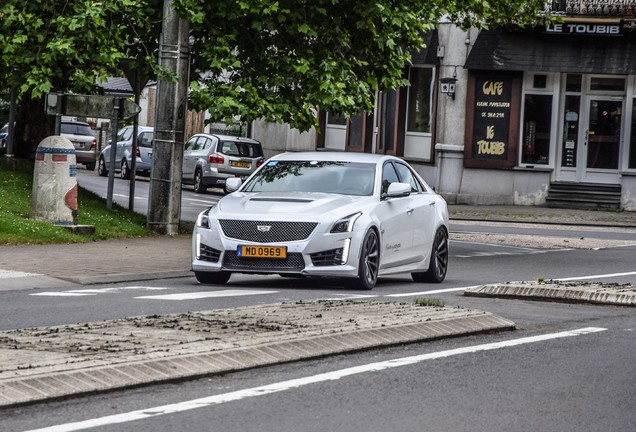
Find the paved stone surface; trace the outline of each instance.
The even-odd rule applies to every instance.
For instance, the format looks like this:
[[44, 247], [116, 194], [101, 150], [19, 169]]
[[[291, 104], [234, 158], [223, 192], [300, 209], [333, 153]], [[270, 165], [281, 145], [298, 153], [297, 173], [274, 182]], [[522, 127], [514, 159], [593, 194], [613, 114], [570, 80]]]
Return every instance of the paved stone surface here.
[[0, 407], [66, 396], [231, 371], [377, 347], [490, 331], [515, 329], [513, 322], [486, 312], [457, 308], [426, 306], [393, 302], [311, 301], [247, 307], [182, 314], [142, 316], [116, 320], [41, 328], [31, 328], [0, 332]]

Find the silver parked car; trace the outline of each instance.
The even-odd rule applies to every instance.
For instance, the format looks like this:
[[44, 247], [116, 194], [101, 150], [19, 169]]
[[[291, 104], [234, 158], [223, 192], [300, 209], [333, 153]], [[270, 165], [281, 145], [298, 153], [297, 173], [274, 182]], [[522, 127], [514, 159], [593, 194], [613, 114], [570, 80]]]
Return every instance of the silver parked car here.
[[190, 138], [186, 144], [183, 161], [182, 178], [182, 183], [194, 185], [195, 192], [202, 193], [209, 187], [225, 182], [226, 178], [235, 177], [246, 178], [254, 172], [263, 162], [263, 153], [261, 143], [253, 139], [213, 134], [196, 134]]
[[267, 161], [244, 184], [237, 178], [227, 179], [227, 188], [230, 193], [199, 215], [192, 236], [192, 266], [196, 279], [202, 283], [225, 285], [233, 273], [272, 274], [340, 278], [345, 286], [361, 289], [373, 289], [379, 276], [410, 272], [414, 282], [440, 283], [445, 279], [448, 266], [449, 216], [446, 201], [431, 189], [409, 164], [395, 156], [347, 152], [302, 152], [277, 155]]
[[[131, 175], [132, 155], [133, 126], [126, 126], [119, 131], [117, 135], [117, 144], [115, 168], [115, 172], [119, 172], [122, 178], [129, 179]], [[138, 126], [138, 143], [136, 155], [136, 173], [139, 175], [149, 176], [152, 164], [154, 129], [151, 127]], [[109, 145], [101, 152], [98, 163], [98, 175], [107, 177], [109, 170], [111, 145]]]
[[97, 141], [90, 126], [87, 123], [75, 121], [62, 121], [61, 124], [60, 136], [69, 139], [75, 148], [76, 162], [84, 164], [87, 169], [93, 171], [95, 168], [97, 157]]

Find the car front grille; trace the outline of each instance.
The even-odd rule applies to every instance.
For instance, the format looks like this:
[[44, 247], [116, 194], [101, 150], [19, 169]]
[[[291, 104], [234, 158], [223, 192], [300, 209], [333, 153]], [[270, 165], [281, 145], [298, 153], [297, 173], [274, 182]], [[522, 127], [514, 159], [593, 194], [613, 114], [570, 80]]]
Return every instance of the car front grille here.
[[218, 220], [225, 236], [234, 239], [260, 243], [299, 241], [307, 239], [319, 223], [311, 222], [292, 222], [270, 221], [232, 220]]
[[199, 259], [205, 261], [214, 262], [218, 262], [220, 257], [221, 251], [215, 249], [208, 246], [204, 244], [200, 244], [200, 252]]
[[333, 266], [342, 264], [343, 248], [339, 248], [337, 249], [329, 250], [316, 253], [310, 255], [312, 262], [314, 266]]
[[223, 268], [229, 270], [246, 270], [257, 271], [261, 270], [270, 271], [303, 270], [305, 266], [303, 257], [301, 253], [289, 253], [285, 259], [253, 258], [244, 258], [237, 256], [236, 251], [226, 251], [224, 255], [223, 264]]

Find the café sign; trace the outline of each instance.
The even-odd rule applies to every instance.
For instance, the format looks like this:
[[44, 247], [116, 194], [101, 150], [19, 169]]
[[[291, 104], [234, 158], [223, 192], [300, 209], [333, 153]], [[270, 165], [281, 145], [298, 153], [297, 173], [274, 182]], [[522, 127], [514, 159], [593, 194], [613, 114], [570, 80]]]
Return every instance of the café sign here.
[[592, 35], [605, 36], [618, 36], [622, 35], [622, 28], [619, 23], [611, 24], [587, 23], [557, 23], [546, 26], [545, 33], [552, 34]]

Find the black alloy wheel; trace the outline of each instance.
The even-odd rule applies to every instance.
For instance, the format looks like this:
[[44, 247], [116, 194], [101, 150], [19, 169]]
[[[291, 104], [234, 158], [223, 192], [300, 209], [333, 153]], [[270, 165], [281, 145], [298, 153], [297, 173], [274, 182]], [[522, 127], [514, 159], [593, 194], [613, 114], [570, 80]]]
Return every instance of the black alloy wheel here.
[[379, 240], [377, 233], [374, 229], [369, 229], [364, 238], [362, 245], [359, 262], [358, 271], [358, 277], [351, 279], [345, 279], [345, 285], [350, 288], [354, 289], [369, 290], [373, 289], [377, 282], [379, 270], [380, 252]]
[[415, 272], [411, 274], [414, 281], [417, 282], [423, 282], [440, 283], [445, 279], [447, 271], [449, 258], [448, 237], [446, 230], [442, 228], [438, 228], [434, 238], [429, 266], [428, 270], [425, 272]]

